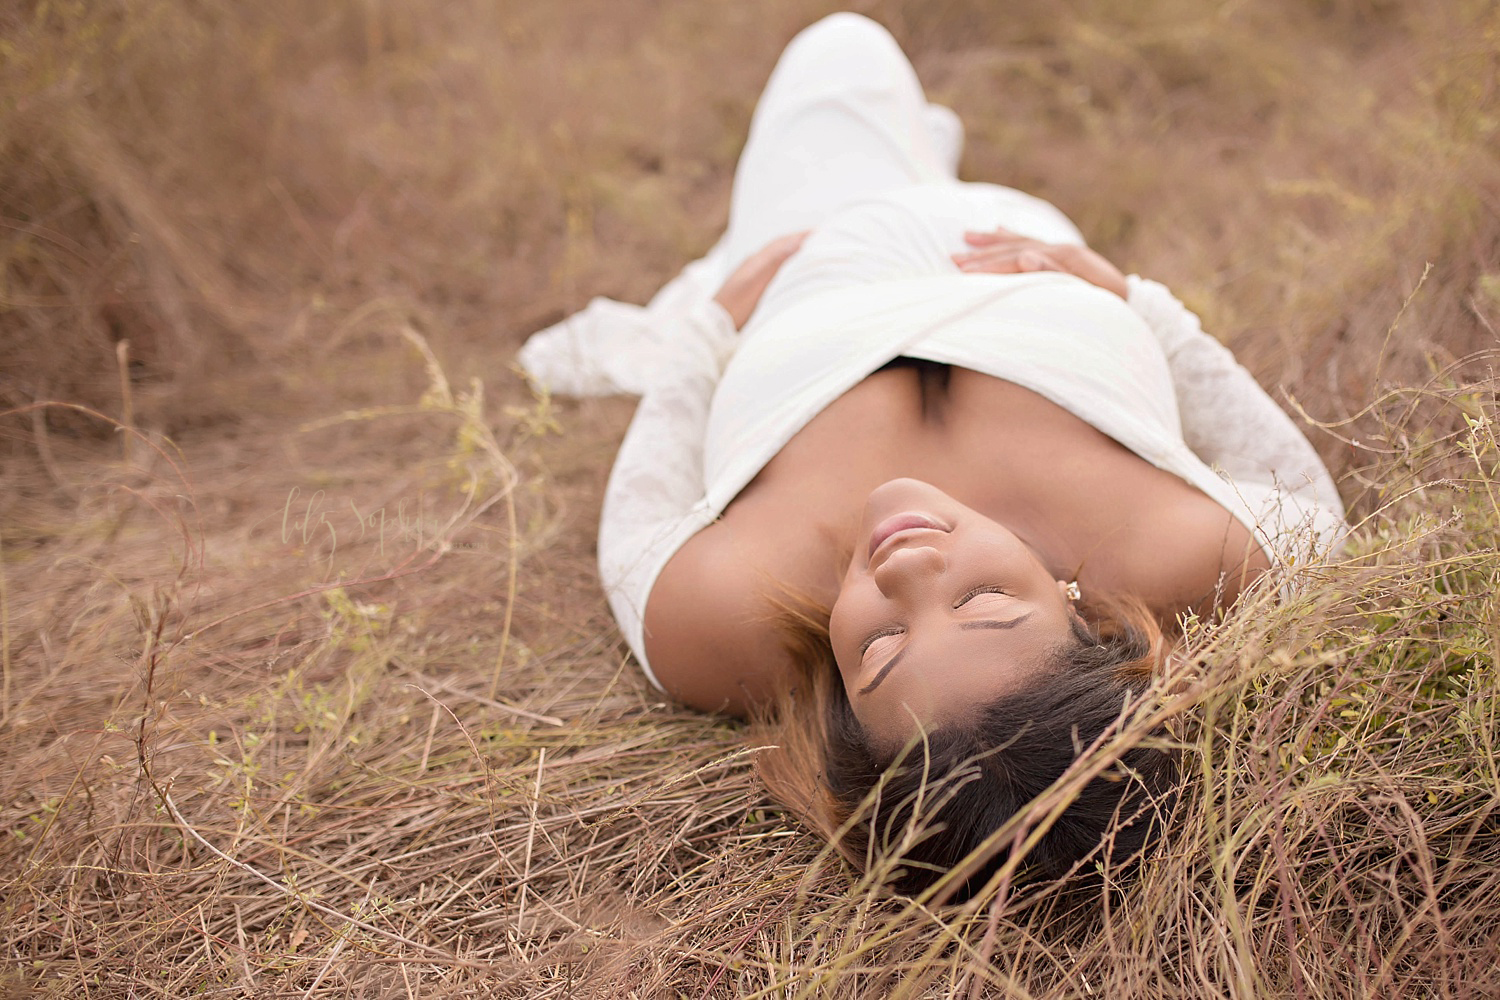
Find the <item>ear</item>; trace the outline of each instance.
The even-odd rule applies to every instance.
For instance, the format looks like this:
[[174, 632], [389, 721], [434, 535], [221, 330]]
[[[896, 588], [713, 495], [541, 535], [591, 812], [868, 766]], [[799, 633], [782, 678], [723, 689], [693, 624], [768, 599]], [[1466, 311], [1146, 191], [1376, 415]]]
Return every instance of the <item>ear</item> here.
[[1064, 603], [1068, 617], [1077, 624], [1082, 626], [1092, 634], [1094, 628], [1090, 621], [1083, 616], [1079, 607], [1081, 596], [1076, 581], [1069, 581], [1057, 580], [1056, 583]]

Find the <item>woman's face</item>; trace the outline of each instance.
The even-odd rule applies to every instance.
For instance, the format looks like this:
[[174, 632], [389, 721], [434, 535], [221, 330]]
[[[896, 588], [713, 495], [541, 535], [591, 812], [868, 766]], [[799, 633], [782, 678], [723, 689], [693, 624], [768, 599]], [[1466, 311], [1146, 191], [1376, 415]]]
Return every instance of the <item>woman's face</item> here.
[[881, 485], [868, 498], [856, 547], [831, 614], [830, 630], [833, 649], [854, 713], [876, 742], [895, 747], [910, 737], [918, 724], [930, 730], [960, 719], [1000, 696], [1020, 689], [1058, 648], [1070, 642], [1072, 617], [1063, 582], [1054, 579], [1031, 549], [1012, 532], [925, 482], [900, 478]]

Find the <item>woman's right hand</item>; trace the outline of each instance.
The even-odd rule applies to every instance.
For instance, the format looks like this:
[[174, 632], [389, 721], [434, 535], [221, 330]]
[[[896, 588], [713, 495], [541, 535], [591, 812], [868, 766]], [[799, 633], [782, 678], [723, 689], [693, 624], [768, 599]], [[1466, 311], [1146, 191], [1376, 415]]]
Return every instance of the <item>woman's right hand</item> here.
[[1044, 271], [1057, 271], [1071, 274], [1124, 298], [1128, 298], [1128, 289], [1123, 275], [1117, 267], [1101, 255], [1085, 246], [1069, 244], [1050, 244], [998, 228], [992, 232], [965, 232], [965, 242], [974, 248], [971, 252], [953, 256], [954, 263], [964, 272], [1005, 273], [1020, 273]]
[[808, 235], [808, 230], [779, 237], [748, 258], [730, 275], [721, 288], [713, 297], [729, 314], [737, 330], [742, 328], [753, 312], [770, 282], [788, 258], [798, 250]]

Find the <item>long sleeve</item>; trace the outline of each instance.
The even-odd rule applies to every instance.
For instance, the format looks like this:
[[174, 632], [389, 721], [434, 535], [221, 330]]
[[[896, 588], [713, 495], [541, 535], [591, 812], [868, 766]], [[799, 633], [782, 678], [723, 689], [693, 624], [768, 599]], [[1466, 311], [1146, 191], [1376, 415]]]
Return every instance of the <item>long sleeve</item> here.
[[529, 337], [516, 358], [531, 380], [563, 395], [596, 396], [615, 394], [644, 395], [655, 382], [681, 368], [703, 363], [695, 356], [706, 349], [721, 368], [722, 356], [733, 350], [735, 339], [733, 328], [726, 330], [716, 314], [723, 312], [710, 300], [726, 271], [723, 251], [718, 246], [704, 258], [694, 262], [661, 289], [645, 307], [596, 296], [584, 309]]
[[1190, 449], [1236, 488], [1254, 512], [1270, 546], [1288, 563], [1325, 552], [1337, 544], [1345, 530], [1342, 503], [1329, 473], [1310, 443], [1287, 415], [1234, 358], [1231, 352], [1201, 330], [1200, 320], [1159, 283], [1132, 275], [1127, 278], [1129, 306], [1150, 325], [1165, 353], [1174, 383], [1184, 439]]
[[736, 333], [731, 319], [715, 302], [706, 299], [673, 317], [657, 335], [673, 349], [661, 355], [615, 460], [604, 498], [598, 546], [601, 579], [612, 610], [632, 651], [656, 686], [645, 656], [643, 618], [649, 593], [666, 561], [690, 538], [715, 518], [705, 498], [703, 447], [710, 403], [725, 362], [736, 345]]

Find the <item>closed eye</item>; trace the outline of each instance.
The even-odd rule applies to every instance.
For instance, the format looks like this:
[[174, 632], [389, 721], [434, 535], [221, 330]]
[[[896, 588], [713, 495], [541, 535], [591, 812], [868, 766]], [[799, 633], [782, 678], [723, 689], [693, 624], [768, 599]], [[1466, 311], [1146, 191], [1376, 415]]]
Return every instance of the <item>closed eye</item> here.
[[[1005, 595], [1004, 589], [997, 585], [982, 585], [967, 592], [952, 606], [956, 609], [960, 608], [975, 598], [988, 593]], [[898, 627], [892, 626], [873, 633], [864, 640], [859, 649], [860, 655], [863, 656], [874, 642], [884, 637], [899, 634], [904, 630]]]
[[953, 606], [955, 609], [963, 606], [976, 597], [986, 593], [1001, 594], [1005, 593], [1004, 589], [995, 585], [984, 585], [975, 588], [964, 594]]
[[904, 630], [898, 627], [890, 627], [878, 631], [872, 634], [864, 640], [859, 649], [860, 655], [863, 656], [874, 642], [883, 637], [899, 634]]

